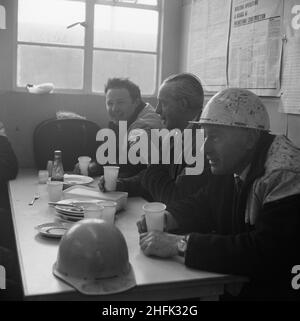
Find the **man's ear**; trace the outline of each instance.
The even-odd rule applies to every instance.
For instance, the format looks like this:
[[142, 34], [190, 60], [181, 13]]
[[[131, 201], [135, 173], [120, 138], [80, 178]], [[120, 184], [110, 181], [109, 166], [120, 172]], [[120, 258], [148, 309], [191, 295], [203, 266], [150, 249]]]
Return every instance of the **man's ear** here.
[[183, 113], [186, 113], [190, 111], [189, 104], [186, 98], [182, 98], [178, 101], [178, 105], [180, 109]]
[[133, 103], [136, 109], [139, 105], [140, 105], [141, 101], [140, 97], [139, 99], [138, 97]]
[[196, 116], [196, 111], [192, 108], [191, 107], [188, 100], [185, 98], [181, 98], [180, 103], [179, 105], [182, 112], [186, 117], [186, 119], [191, 120], [195, 118]]

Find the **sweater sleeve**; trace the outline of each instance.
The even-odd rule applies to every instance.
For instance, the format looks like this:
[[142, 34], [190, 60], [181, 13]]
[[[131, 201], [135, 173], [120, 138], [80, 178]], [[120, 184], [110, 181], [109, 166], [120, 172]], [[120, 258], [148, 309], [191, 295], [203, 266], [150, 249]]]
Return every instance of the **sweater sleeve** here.
[[152, 199], [150, 195], [147, 190], [145, 190], [141, 184], [141, 177], [142, 177], [145, 170], [142, 170], [136, 175], [126, 178], [122, 178], [118, 179], [117, 186], [117, 190], [120, 191], [128, 192], [128, 196], [131, 197], [140, 196], [150, 201]]
[[290, 268], [297, 263], [296, 254], [300, 240], [299, 232], [300, 226], [300, 218], [299, 214], [300, 202], [300, 194], [293, 196], [264, 205], [259, 215], [254, 229], [250, 231], [234, 235], [225, 235], [192, 233], [189, 239], [188, 246], [185, 258], [185, 264], [189, 267], [221, 273], [231, 273], [256, 277], [260, 275], [268, 275], [272, 272], [284, 269], [285, 273], [290, 272]]
[[[184, 199], [184, 198], [197, 192], [200, 188], [206, 184], [208, 176], [206, 172], [200, 175], [191, 175], [189, 176], [181, 174], [183, 167], [179, 168], [179, 165], [150, 165], [141, 177], [141, 183], [144, 189], [148, 191], [151, 196], [154, 200], [168, 204], [174, 201]], [[179, 173], [172, 175], [171, 170], [175, 170]]]
[[6, 136], [0, 136], [0, 183], [3, 184], [7, 182], [7, 181], [15, 178], [17, 174], [18, 170], [18, 162], [15, 154]]
[[177, 232], [184, 233], [198, 232], [201, 233], [208, 233], [212, 231], [213, 227], [213, 220], [209, 206], [209, 203], [205, 193], [205, 189], [201, 189], [200, 191], [182, 200], [173, 202], [168, 205], [167, 209], [171, 214], [176, 221], [179, 227]]

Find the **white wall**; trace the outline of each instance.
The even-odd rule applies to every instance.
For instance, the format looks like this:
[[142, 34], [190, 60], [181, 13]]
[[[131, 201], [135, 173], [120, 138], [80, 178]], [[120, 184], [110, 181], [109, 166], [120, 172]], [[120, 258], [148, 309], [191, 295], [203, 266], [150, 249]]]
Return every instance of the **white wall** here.
[[[279, 112], [279, 110], [282, 105], [281, 98], [261, 98], [266, 106], [270, 116], [271, 124], [271, 129], [274, 133], [279, 134], [287, 134], [288, 136], [294, 143], [300, 147], [300, 115], [295, 115], [287, 114]], [[191, 0], [183, 0], [182, 5], [181, 11], [182, 19], [182, 26], [180, 56], [180, 71], [182, 72], [187, 70], [187, 51], [188, 45], [189, 25], [191, 10]]]

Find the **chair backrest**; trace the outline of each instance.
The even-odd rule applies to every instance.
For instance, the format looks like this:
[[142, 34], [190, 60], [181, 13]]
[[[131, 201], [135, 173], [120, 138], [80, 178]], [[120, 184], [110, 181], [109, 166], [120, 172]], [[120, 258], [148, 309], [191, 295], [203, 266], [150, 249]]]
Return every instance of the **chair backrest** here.
[[45, 169], [48, 160], [53, 160], [55, 150], [61, 150], [64, 169], [66, 171], [71, 171], [74, 169], [74, 165], [78, 162], [77, 158], [80, 156], [89, 156], [95, 160], [96, 150], [99, 144], [96, 141], [96, 135], [100, 127], [95, 123], [91, 121], [83, 119], [51, 119], [42, 122], [35, 128], [33, 136], [33, 142], [35, 162], [38, 169]]

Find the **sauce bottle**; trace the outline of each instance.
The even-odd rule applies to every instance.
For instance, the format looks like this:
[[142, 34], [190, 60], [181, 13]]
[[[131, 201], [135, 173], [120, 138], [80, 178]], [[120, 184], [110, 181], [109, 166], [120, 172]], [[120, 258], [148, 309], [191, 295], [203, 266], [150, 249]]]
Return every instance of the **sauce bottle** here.
[[62, 153], [60, 150], [56, 150], [54, 153], [54, 159], [52, 169], [51, 177], [51, 181], [64, 181], [64, 171], [62, 161]]

